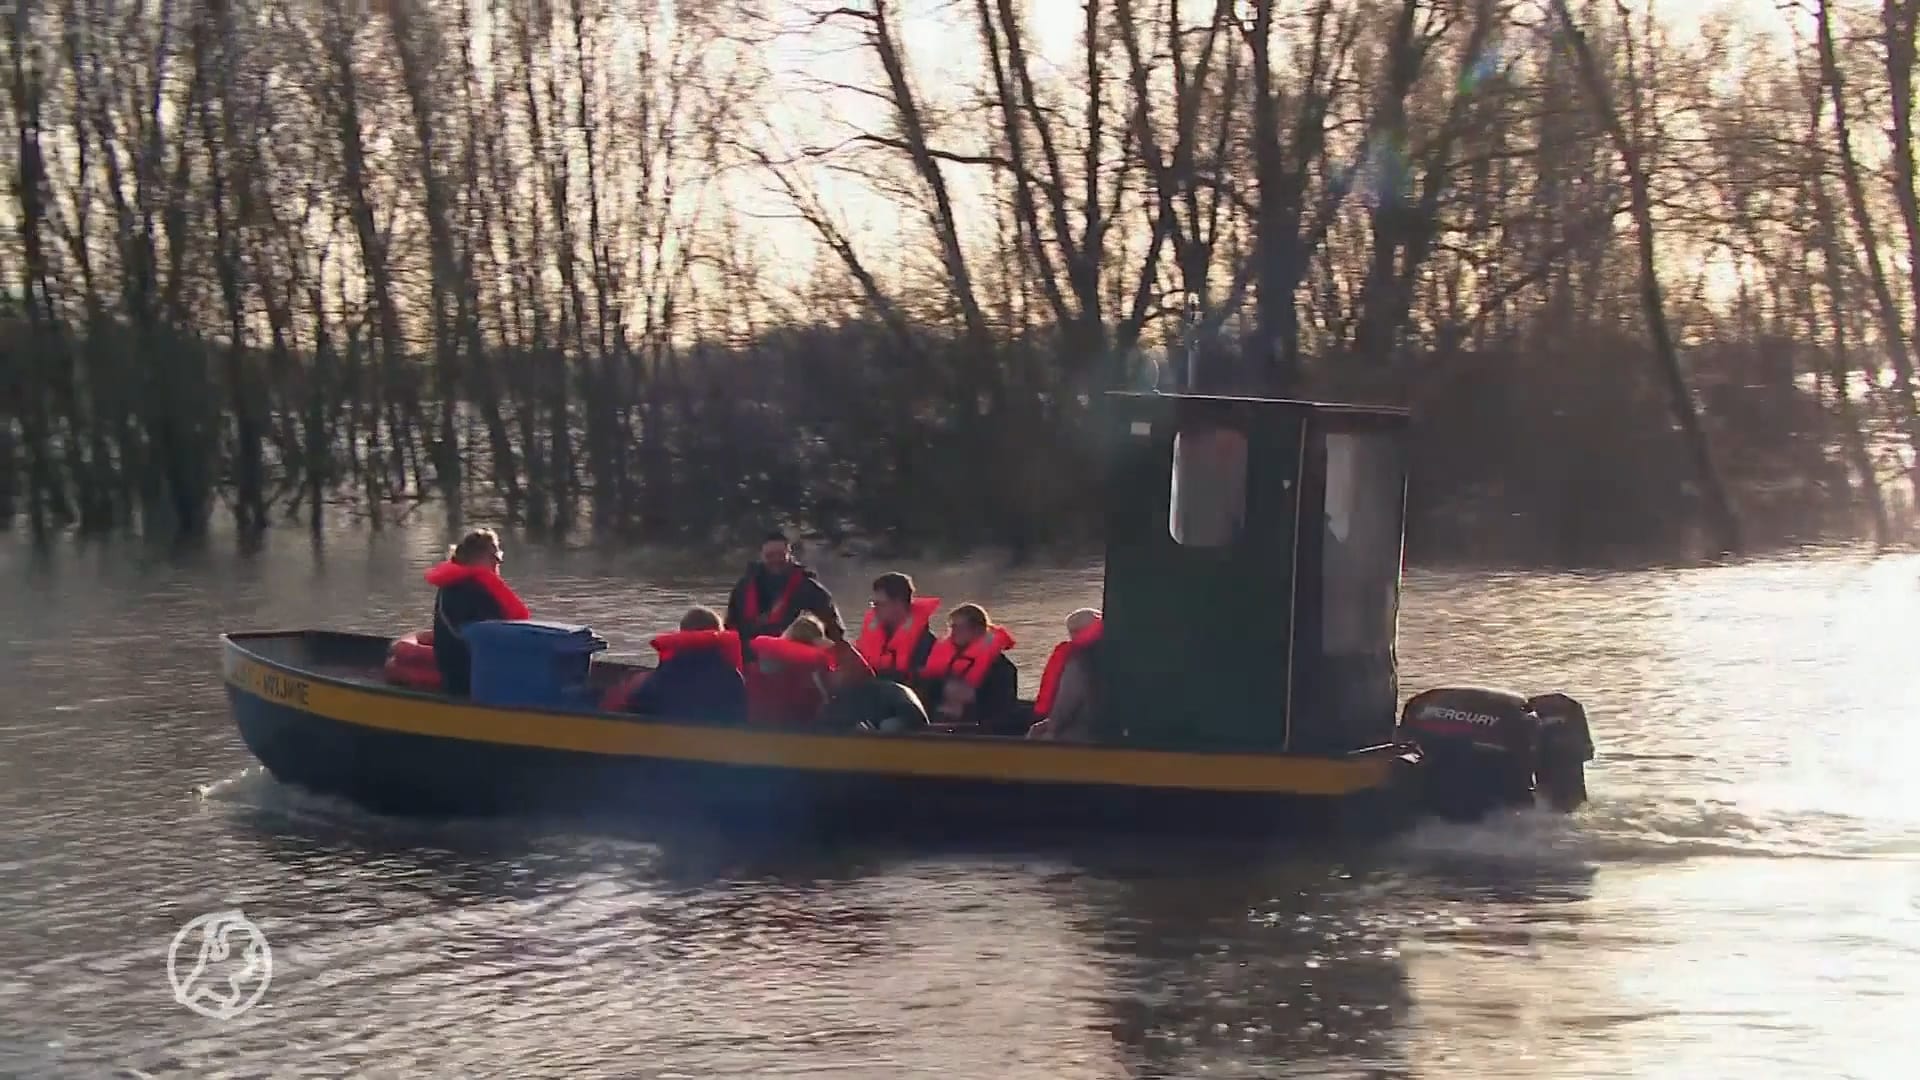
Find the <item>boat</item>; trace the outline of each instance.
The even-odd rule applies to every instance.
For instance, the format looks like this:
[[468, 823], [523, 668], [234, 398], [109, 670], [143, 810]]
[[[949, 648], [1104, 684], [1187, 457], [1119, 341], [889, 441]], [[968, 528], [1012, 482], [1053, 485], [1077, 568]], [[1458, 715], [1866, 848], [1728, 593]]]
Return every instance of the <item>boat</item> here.
[[1063, 743], [936, 729], [896, 734], [725, 726], [599, 711], [596, 694], [645, 668], [593, 657], [578, 705], [490, 705], [384, 679], [393, 638], [314, 629], [224, 635], [222, 672], [239, 735], [277, 780], [399, 814], [575, 813], [718, 819], [761, 826], [1022, 832], [1061, 829], [1230, 833], [1379, 834], [1431, 809], [1471, 818], [1551, 784], [1563, 809], [1585, 797], [1579, 763], [1522, 761], [1487, 736], [1496, 729], [1576, 723], [1591, 758], [1583, 710], [1564, 694], [1532, 698], [1466, 687], [1418, 694], [1401, 713], [1395, 648], [1403, 567], [1407, 413], [1403, 409], [1218, 395], [1113, 392], [1105, 395], [1109, 483], [1098, 713], [1091, 742]]

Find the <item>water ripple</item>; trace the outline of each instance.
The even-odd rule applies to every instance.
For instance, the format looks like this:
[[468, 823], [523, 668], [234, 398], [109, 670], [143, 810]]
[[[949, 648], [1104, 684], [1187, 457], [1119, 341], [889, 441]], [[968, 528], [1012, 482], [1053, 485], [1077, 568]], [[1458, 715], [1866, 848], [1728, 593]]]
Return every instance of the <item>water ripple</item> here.
[[[1600, 744], [1592, 804], [1572, 818], [1523, 813], [1470, 827], [1428, 823], [1382, 847], [1340, 854], [1192, 842], [1173, 848], [1121, 842], [974, 852], [775, 846], [689, 830], [651, 832], [557, 821], [398, 822], [276, 785], [238, 747], [214, 678], [218, 629], [260, 625], [410, 626], [425, 615], [419, 576], [439, 537], [397, 530], [378, 540], [331, 539], [322, 564], [301, 544], [247, 562], [127, 569], [110, 558], [58, 554], [0, 592], [7, 711], [0, 718], [0, 1019], [0, 1074], [44, 1076], [790, 1076], [1047, 1078], [1475, 1075], [1485, 1077], [1906, 1076], [1909, 1065], [1879, 1018], [1920, 996], [1920, 804], [1902, 767], [1919, 729], [1920, 558], [1831, 554], [1712, 569], [1582, 575], [1416, 573], [1402, 613], [1405, 685], [1481, 682], [1572, 692], [1592, 706]], [[516, 546], [514, 573], [538, 609], [565, 609], [629, 644], [725, 587], [724, 574], [630, 582], [645, 558]], [[274, 982], [259, 1008], [226, 1023], [199, 1018], [171, 1001], [164, 970], [167, 941], [194, 914], [239, 906], [273, 942]], [[1064, 612], [1099, 598], [1098, 569], [1012, 570], [981, 559], [960, 567], [907, 566], [931, 592], [984, 601], [1021, 639], [1050, 641]], [[854, 598], [877, 567], [840, 559], [824, 567], [830, 586]]]

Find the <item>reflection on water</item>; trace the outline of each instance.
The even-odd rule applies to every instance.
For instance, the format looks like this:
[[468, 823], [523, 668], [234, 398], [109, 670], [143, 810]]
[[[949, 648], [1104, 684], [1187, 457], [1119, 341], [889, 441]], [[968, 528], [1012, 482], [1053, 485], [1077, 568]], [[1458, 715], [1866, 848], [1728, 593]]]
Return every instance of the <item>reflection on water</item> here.
[[[1420, 1076], [1522, 1077], [1907, 1076], [1901, 1015], [1920, 995], [1920, 799], [1901, 764], [1920, 729], [1920, 559], [1837, 554], [1730, 568], [1584, 576], [1417, 574], [1402, 614], [1405, 686], [1471, 681], [1570, 691], [1592, 705], [1601, 745], [1592, 804], [1573, 820], [1529, 815], [1473, 827], [1430, 824], [1375, 850], [1150, 847], [1116, 840], [1030, 850], [832, 849], [542, 821], [397, 822], [278, 786], [257, 770], [232, 733], [215, 679], [218, 630], [312, 625], [397, 631], [422, 624], [435, 537], [396, 531], [380, 538], [272, 536], [258, 555], [155, 555], [133, 547], [62, 548], [44, 556], [0, 544], [0, 957], [0, 1075], [433, 1075], [1125, 1077]], [[589, 622], [630, 653], [690, 602], [717, 602], [734, 568], [514, 544], [510, 574], [537, 611]], [[165, 944], [195, 914], [238, 905], [273, 942], [275, 978], [260, 1007], [226, 1024], [193, 1015], [169, 998]], [[1024, 641], [1051, 642], [1066, 610], [1098, 600], [1098, 568], [1008, 573], [986, 560], [955, 567], [910, 567], [932, 593], [982, 601]], [[855, 608], [877, 566], [826, 560], [824, 577]]]

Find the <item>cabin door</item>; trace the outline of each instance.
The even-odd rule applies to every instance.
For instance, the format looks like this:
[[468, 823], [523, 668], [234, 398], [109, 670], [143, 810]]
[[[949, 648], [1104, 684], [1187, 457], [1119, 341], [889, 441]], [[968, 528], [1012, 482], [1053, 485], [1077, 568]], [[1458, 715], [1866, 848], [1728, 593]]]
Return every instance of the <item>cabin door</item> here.
[[1319, 424], [1309, 436], [1304, 519], [1319, 526], [1301, 533], [1302, 569], [1297, 582], [1293, 750], [1338, 754], [1391, 742], [1399, 703], [1395, 649], [1402, 568], [1407, 466], [1403, 435], [1395, 430], [1364, 426]]
[[1286, 744], [1295, 552], [1294, 519], [1298, 505], [1303, 426], [1297, 416], [1239, 400], [1148, 397], [1130, 400], [1117, 418], [1111, 480], [1102, 674], [1103, 736], [1136, 744], [1181, 748], [1281, 749]]

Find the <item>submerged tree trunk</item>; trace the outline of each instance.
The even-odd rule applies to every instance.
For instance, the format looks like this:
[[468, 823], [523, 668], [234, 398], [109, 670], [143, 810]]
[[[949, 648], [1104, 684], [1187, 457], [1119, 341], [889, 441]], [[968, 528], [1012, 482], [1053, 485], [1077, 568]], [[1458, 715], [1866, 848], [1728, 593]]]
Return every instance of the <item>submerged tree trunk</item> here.
[[[1916, 35], [1920, 30], [1920, 0], [1882, 0], [1882, 22], [1888, 95], [1890, 155], [1894, 191], [1907, 238], [1909, 295], [1914, 319], [1920, 324], [1920, 193], [1916, 193], [1916, 172], [1913, 120]], [[1916, 325], [1916, 336], [1920, 336], [1920, 325]]]
[[416, 21], [415, 0], [396, 0], [386, 5], [391, 37], [417, 139], [419, 177], [429, 233], [431, 306], [439, 429], [434, 462], [439, 491], [457, 518], [461, 501], [461, 449], [456, 420], [461, 386], [457, 337], [460, 332], [453, 313], [454, 296], [465, 288], [453, 252], [448, 192], [440, 174], [436, 136], [437, 117], [430, 82], [430, 63], [421, 56], [422, 48], [432, 48], [440, 42], [432, 27]]
[[[1601, 70], [1583, 31], [1575, 24], [1563, 0], [1553, 0], [1583, 86], [1628, 175], [1630, 207], [1636, 225], [1640, 296], [1662, 381], [1666, 386], [1674, 416], [1682, 431], [1706, 505], [1715, 553], [1723, 557], [1739, 554], [1742, 547], [1740, 524], [1685, 378], [1669, 322], [1658, 270], [1649, 170], [1635, 136], [1629, 133], [1616, 105], [1607, 75]], [[1630, 92], [1638, 97], [1639, 87], [1631, 87]]]
[[[226, 378], [236, 437], [234, 469], [236, 527], [244, 536], [266, 528], [260, 397], [248, 359], [248, 321], [242, 294], [241, 223], [228, 196], [229, 180], [239, 171], [231, 166], [231, 155], [240, 151], [234, 146], [231, 85], [216, 87], [215, 80], [230, 76], [235, 59], [227, 49], [226, 9], [223, 0], [210, 0], [193, 28], [194, 77], [200, 84], [198, 111], [207, 163], [215, 241], [213, 254], [227, 321]], [[213, 114], [216, 98], [223, 122], [217, 125]]]
[[[337, 96], [333, 121], [341, 157], [341, 184], [359, 249], [376, 318], [376, 333], [380, 340], [381, 376], [376, 382], [392, 396], [385, 401], [391, 442], [389, 450], [400, 475], [399, 486], [404, 486], [404, 454], [411, 449], [413, 425], [420, 412], [418, 395], [408, 368], [399, 307], [386, 234], [380, 229], [372, 202], [358, 92], [358, 82], [345, 13], [337, 9], [331, 13], [327, 47], [336, 82], [332, 90]], [[378, 499], [393, 489], [376, 459], [369, 475], [381, 477], [379, 490], [368, 495]]]
[[1879, 235], [1872, 215], [1860, 166], [1854, 151], [1844, 85], [1836, 50], [1828, 0], [1820, 0], [1816, 10], [1819, 65], [1834, 113], [1834, 131], [1843, 183], [1862, 250], [1868, 283], [1874, 296], [1884, 347], [1893, 366], [1893, 387], [1899, 422], [1915, 453], [1910, 480], [1916, 503], [1920, 505], [1920, 400], [1916, 399], [1913, 365], [1905, 328], [1881, 259]]
[[[1850, 305], [1845, 272], [1846, 259], [1841, 250], [1839, 218], [1827, 185], [1826, 153], [1820, 139], [1825, 101], [1820, 82], [1812, 86], [1810, 123], [1808, 127], [1806, 188], [1814, 209], [1817, 245], [1823, 267], [1831, 330], [1831, 345], [1825, 351], [1847, 459], [1866, 498], [1877, 541], [1884, 543], [1890, 539], [1892, 528], [1876, 469], [1849, 389], [1853, 370], [1849, 342]], [[1804, 304], [1809, 337], [1819, 341], [1818, 315], [1811, 297]]]
[[50, 273], [43, 234], [47, 181], [41, 147], [43, 84], [28, 33], [26, 4], [14, 6], [5, 19], [10, 66], [8, 77], [17, 152], [13, 187], [18, 201], [15, 222], [23, 254], [25, 335], [14, 343], [20, 391], [18, 407], [28, 459], [27, 499], [30, 525], [36, 535], [46, 534], [54, 518], [61, 516], [65, 506], [52, 456], [44, 373], [59, 342], [50, 290]]

